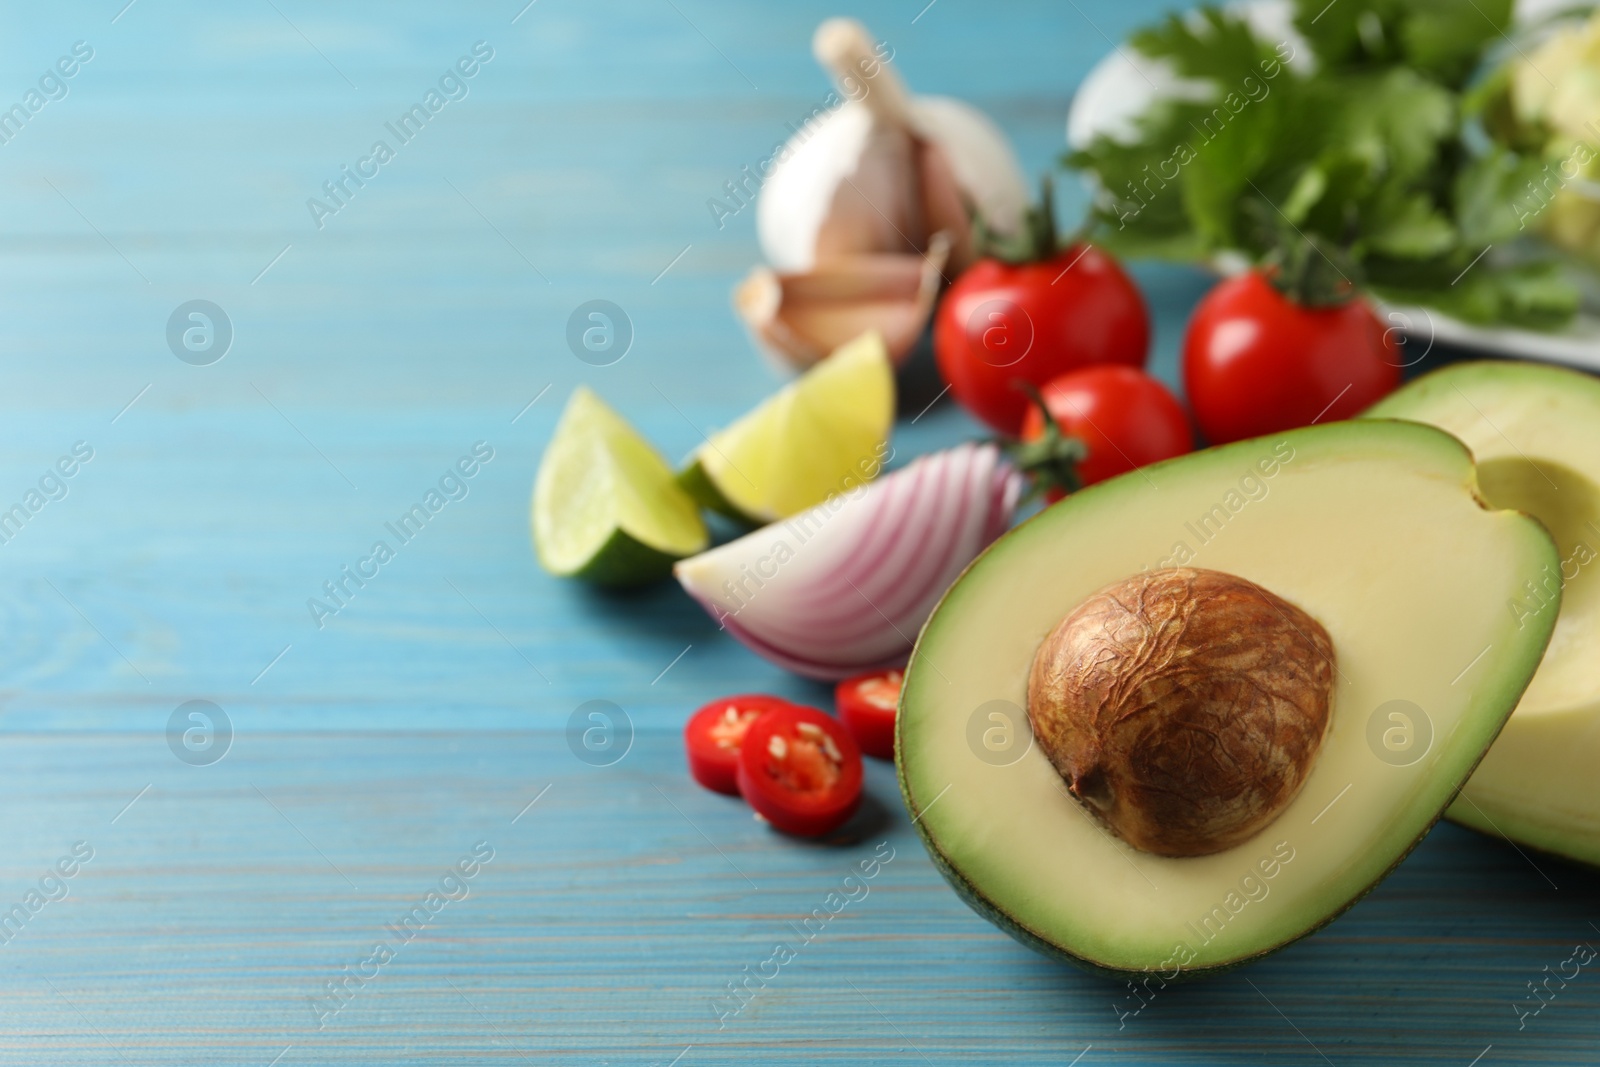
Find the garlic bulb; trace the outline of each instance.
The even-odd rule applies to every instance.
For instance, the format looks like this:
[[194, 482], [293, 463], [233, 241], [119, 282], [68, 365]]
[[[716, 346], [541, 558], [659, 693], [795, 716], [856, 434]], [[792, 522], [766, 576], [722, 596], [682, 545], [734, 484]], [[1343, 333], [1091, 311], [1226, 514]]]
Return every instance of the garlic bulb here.
[[770, 269], [758, 268], [736, 291], [735, 305], [762, 346], [795, 366], [807, 366], [865, 328], [878, 328], [897, 363], [905, 357], [922, 331], [942, 283], [975, 259], [971, 217], [976, 212], [990, 229], [1002, 234], [1017, 232], [1028, 204], [1028, 189], [1013, 151], [998, 128], [978, 110], [953, 98], [912, 96], [859, 22], [836, 17], [821, 24], [813, 39], [813, 53], [832, 76], [844, 102], [805, 123], [776, 155], [777, 164], [763, 183], [757, 201], [757, 232]]
[[964, 269], [972, 257], [969, 213], [976, 210], [990, 228], [1003, 233], [1016, 232], [1029, 201], [1028, 185], [1009, 143], [989, 118], [970, 105], [946, 97], [912, 97], [860, 22], [837, 17], [823, 22], [814, 35], [813, 54], [832, 76], [844, 103], [799, 129], [778, 154], [779, 162], [762, 186], [757, 205], [758, 232], [766, 261], [781, 272], [802, 272], [833, 256], [862, 252], [912, 252], [925, 250], [932, 234], [942, 229], [952, 232], [954, 270]]

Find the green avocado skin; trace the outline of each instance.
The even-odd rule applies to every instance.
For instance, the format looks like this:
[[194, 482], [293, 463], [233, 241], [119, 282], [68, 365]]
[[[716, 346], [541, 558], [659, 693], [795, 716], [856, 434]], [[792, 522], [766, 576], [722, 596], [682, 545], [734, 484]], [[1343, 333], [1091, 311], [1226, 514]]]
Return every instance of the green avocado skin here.
[[[1022, 944], [1055, 961], [1067, 963], [1092, 974], [1120, 982], [1150, 974], [1142, 968], [1121, 968], [1110, 963], [1080, 956], [1034, 931], [995, 903], [978, 886], [953, 867], [915, 805], [904, 766], [904, 705], [907, 691], [904, 687], [896, 717], [895, 746], [896, 777], [907, 811], [912, 813], [913, 824], [935, 867], [968, 906]], [[1255, 953], [1217, 965], [1180, 969], [1174, 977], [1161, 976], [1167, 982], [1185, 982], [1222, 974], [1269, 956], [1326, 927], [1358, 903], [1395, 870], [1428, 835], [1482, 761], [1517, 706], [1552, 635], [1554, 620], [1544, 627], [1539, 653], [1514, 693], [1508, 693], [1503, 712], [1490, 739], [1451, 788], [1444, 802], [1405, 849], [1361, 891], [1352, 895], [1348, 901], [1303, 932]], [[909, 661], [914, 665], [923, 641], [951, 592], [949, 588], [924, 625]], [[1451, 442], [1471, 459], [1466, 447], [1445, 432], [1432, 428], [1435, 433]], [[1373, 417], [1383, 421], [1406, 422], [1375, 410], [1362, 418]], [[1193, 456], [1165, 461], [1157, 466], [1177, 465]], [[1552, 559], [1556, 556], [1555, 542], [1545, 534]], [[1000, 541], [986, 550], [992, 553]], [[1037, 515], [1025, 521], [1038, 521]]]

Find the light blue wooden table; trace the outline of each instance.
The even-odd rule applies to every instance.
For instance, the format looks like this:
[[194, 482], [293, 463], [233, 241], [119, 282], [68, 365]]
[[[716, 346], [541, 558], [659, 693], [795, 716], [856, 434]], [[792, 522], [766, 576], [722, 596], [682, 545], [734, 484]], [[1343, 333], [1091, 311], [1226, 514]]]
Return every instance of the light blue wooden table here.
[[[911, 832], [887, 764], [868, 769], [869, 809], [840, 844], [779, 840], [735, 801], [699, 791], [682, 771], [678, 729], [696, 704], [750, 688], [826, 699], [732, 645], [673, 587], [610, 597], [547, 579], [529, 553], [525, 512], [535, 462], [570, 387], [590, 383], [675, 456], [774, 387], [728, 309], [728, 289], [757, 257], [750, 212], [718, 230], [704, 202], [827, 92], [807, 53], [810, 29], [834, 7], [664, 0], [426, 5], [100, 1], [4, 5], [0, 99], [24, 104], [0, 150], [0, 509], [23, 503], [60, 456], [93, 450], [0, 545], [0, 1061], [9, 1064], [678, 1063], [1339, 1064], [1600, 1063], [1600, 976], [1583, 973], [1519, 1031], [1513, 1005], [1579, 941], [1600, 942], [1600, 878], [1445, 827], [1374, 895], [1324, 933], [1249, 971], [1163, 994], [1132, 1016], [1124, 990], [1038, 959], [970, 913], [938, 879]], [[1157, 11], [1155, 3], [912, 3], [859, 10], [916, 86], [973, 98], [1008, 128], [1030, 170], [1050, 165], [1072, 87], [1109, 42]], [[321, 628], [306, 606], [479, 441], [493, 460]], [[373, 141], [479, 42], [493, 53], [418, 134], [318, 221], [306, 201], [367, 156]], [[717, 1021], [721, 997], [873, 853], [894, 857], [740, 1012]], [[576, 360], [563, 341], [567, 316], [590, 298], [619, 303], [637, 334], [625, 360], [600, 369]], [[569, 715], [586, 700], [612, 700], [632, 722], [631, 747], [609, 767], [582, 762], [565, 740]], [[1171, 381], [1182, 320], [1205, 283], [1182, 270], [1139, 270], [1158, 319], [1157, 369]], [[167, 320], [191, 299], [220, 305], [233, 329], [226, 357], [204, 366], [174, 357]], [[223, 708], [233, 734], [219, 762], [183, 762], [167, 742], [174, 710], [195, 699]], [[903, 455], [963, 438], [975, 428], [947, 405], [898, 432]]]

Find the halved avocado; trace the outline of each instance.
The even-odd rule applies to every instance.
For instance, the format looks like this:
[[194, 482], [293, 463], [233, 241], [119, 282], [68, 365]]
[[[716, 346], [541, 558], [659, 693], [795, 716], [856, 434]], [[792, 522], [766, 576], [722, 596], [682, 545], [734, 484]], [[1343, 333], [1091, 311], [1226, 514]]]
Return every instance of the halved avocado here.
[[[897, 729], [897, 758], [902, 791], [927, 848], [944, 875], [975, 909], [1024, 943], [1053, 956], [1111, 974], [1154, 973], [1168, 980], [1233, 967], [1282, 947], [1331, 921], [1380, 881], [1428, 831], [1486, 751], [1533, 675], [1554, 623], [1553, 614], [1514, 620], [1505, 604], [1558, 558], [1544, 527], [1520, 512], [1488, 509], [1476, 491], [1472, 458], [1456, 439], [1423, 425], [1372, 421], [1340, 423], [1215, 448], [1130, 473], [1070, 496], [1000, 539], [951, 587], [921, 633], [905, 678]], [[1255, 837], [1210, 855], [1170, 858], [1139, 851], [1115, 836], [1078, 802], [1032, 738], [1026, 714], [1030, 664], [1046, 635], [1092, 593], [1151, 567], [1200, 567], [1245, 578], [1309, 614], [1330, 636], [1338, 664], [1328, 731], [1299, 794]]]
[[1588, 375], [1553, 367], [1507, 362], [1456, 364], [1419, 378], [1370, 410], [1369, 416], [1410, 419], [1444, 428], [1466, 444], [1477, 460], [1480, 491], [1493, 506], [1522, 509], [1541, 520], [1556, 540], [1560, 558], [1502, 604], [1506, 616], [1526, 626], [1559, 613], [1545, 658], [1503, 733], [1446, 815], [1455, 822], [1573, 859], [1600, 866], [1600, 674], [1600, 460], [1600, 383]]

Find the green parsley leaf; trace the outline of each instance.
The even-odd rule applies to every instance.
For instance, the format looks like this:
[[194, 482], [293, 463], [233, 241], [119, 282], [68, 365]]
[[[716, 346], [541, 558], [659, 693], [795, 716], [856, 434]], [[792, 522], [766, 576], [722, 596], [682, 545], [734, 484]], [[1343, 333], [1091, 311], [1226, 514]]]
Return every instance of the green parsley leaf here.
[[[1337, 264], [1340, 278], [1475, 321], [1558, 328], [1577, 308], [1576, 287], [1558, 264], [1482, 256], [1486, 249], [1519, 241], [1548, 200], [1524, 196], [1545, 165], [1536, 148], [1496, 136], [1505, 97], [1505, 79], [1495, 75], [1470, 88], [1466, 85], [1510, 22], [1510, 0], [1295, 0], [1295, 25], [1305, 42], [1266, 40], [1235, 14], [1211, 6], [1166, 19], [1134, 35], [1132, 47], [1169, 65], [1186, 89], [1153, 105], [1135, 120], [1131, 141], [1099, 137], [1064, 162], [1089, 174], [1095, 193], [1086, 230], [1090, 238], [1123, 255], [1202, 261], [1240, 255], [1257, 264]], [[1309, 65], [1295, 53], [1310, 47]]]

